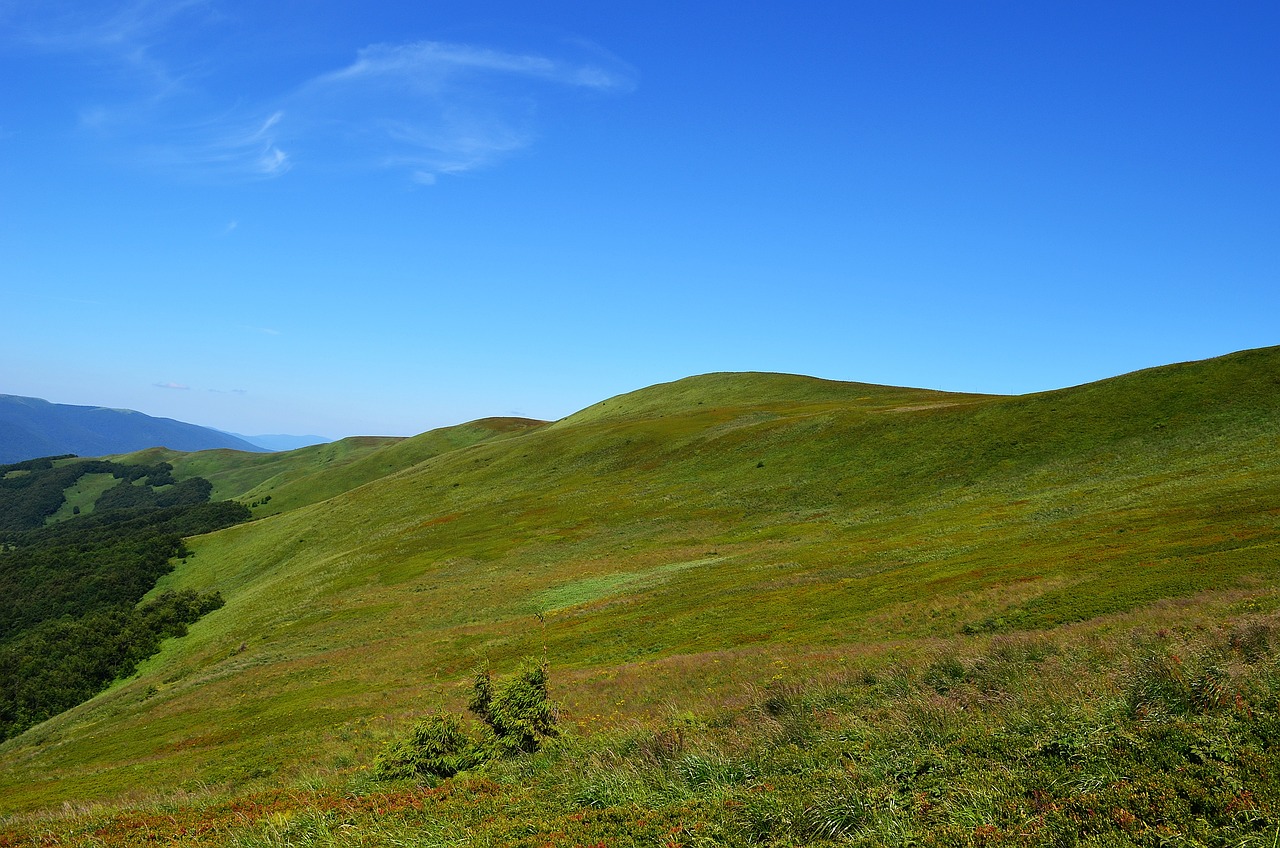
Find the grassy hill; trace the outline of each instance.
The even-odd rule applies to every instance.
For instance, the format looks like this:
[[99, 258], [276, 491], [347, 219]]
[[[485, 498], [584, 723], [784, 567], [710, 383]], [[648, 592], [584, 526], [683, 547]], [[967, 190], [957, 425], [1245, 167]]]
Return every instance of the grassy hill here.
[[214, 499], [235, 498], [253, 502], [260, 515], [274, 514], [327, 499], [450, 450], [515, 435], [546, 422], [517, 418], [489, 418], [427, 432], [414, 437], [354, 437], [286, 452], [263, 454], [224, 450], [183, 453], [155, 448], [121, 457], [123, 461], [143, 463], [166, 461], [173, 465], [175, 476], [182, 480], [198, 475], [214, 483]]
[[[762, 803], [761, 779], [728, 775], [737, 759], [709, 741], [747, 715], [766, 730], [739, 733], [738, 747], [776, 743], [788, 715], [812, 714], [802, 760], [864, 734], [851, 750], [874, 751], [908, 730], [890, 723], [891, 705], [964, 707], [977, 669], [1018, 665], [1030, 690], [1053, 689], [1076, 716], [1090, 715], [1089, 692], [1125, 692], [1131, 634], [1155, 628], [1184, 634], [1241, 626], [1232, 616], [1272, 613], [1280, 548], [1280, 347], [1144, 371], [1080, 387], [1019, 397], [967, 395], [768, 374], [713, 374], [656, 386], [602, 402], [551, 425], [499, 418], [399, 441], [351, 440], [268, 457], [220, 452], [158, 457], [215, 483], [215, 496], [258, 502], [259, 520], [189, 541], [194, 554], [156, 587], [221, 592], [227, 604], [172, 641], [130, 681], [0, 747], [0, 811], [16, 813], [96, 800], [170, 811], [252, 796], [266, 811], [239, 822], [224, 810], [217, 826], [267, 844], [293, 844], [272, 810], [322, 823], [333, 798], [424, 798], [422, 794], [377, 795], [362, 775], [380, 744], [441, 705], [460, 710], [470, 673], [483, 661], [506, 673], [525, 655], [546, 655], [571, 736], [534, 772], [504, 771], [456, 790], [553, 813], [551, 824], [529, 824], [528, 845], [550, 833], [621, 834], [568, 823], [613, 813], [681, 827], [691, 820], [722, 829], [744, 805]], [[834, 776], [761, 833], [786, 845], [873, 834], [868, 816], [823, 831], [818, 813]], [[771, 774], [837, 774], [851, 754]], [[310, 799], [277, 807], [261, 799], [283, 787]], [[969, 842], [987, 820], [1012, 833], [993, 808], [965, 829]], [[709, 775], [702, 784], [686, 773], [695, 747]], [[635, 779], [609, 790], [607, 759]], [[368, 836], [377, 830], [359, 804], [347, 811]], [[72, 829], [80, 819], [44, 815], [42, 827]], [[885, 778], [867, 792], [911, 782]], [[965, 739], [996, 731], [980, 723]], [[1089, 684], [1067, 698], [1070, 680]]]

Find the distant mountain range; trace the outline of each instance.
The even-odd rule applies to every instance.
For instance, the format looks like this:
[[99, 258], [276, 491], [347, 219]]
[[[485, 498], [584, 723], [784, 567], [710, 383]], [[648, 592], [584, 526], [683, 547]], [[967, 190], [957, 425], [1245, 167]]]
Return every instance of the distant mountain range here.
[[241, 437], [210, 428], [166, 418], [157, 418], [132, 410], [51, 403], [43, 399], [0, 394], [0, 463], [11, 463], [42, 456], [69, 454], [100, 456], [126, 453], [153, 447], [164, 447], [181, 451], [195, 451], [222, 448], [251, 452], [267, 452], [327, 441], [321, 438], [281, 436]]

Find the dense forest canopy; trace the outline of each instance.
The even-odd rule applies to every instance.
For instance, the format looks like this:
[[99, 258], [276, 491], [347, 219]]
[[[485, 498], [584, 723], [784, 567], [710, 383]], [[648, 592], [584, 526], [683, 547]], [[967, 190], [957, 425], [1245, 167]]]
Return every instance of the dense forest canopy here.
[[[132, 674], [138, 663], [155, 653], [164, 638], [183, 635], [188, 624], [223, 604], [217, 593], [167, 592], [139, 606], [141, 600], [172, 567], [171, 560], [186, 554], [181, 538], [213, 531], [247, 519], [250, 510], [235, 501], [208, 503], [211, 485], [202, 478], [175, 481], [169, 464], [137, 465], [56, 456], [0, 467], [0, 739], [9, 737], [96, 694], [114, 679]], [[92, 511], [46, 525], [64, 504], [67, 490], [87, 474], [110, 474], [119, 481], [96, 498]]]

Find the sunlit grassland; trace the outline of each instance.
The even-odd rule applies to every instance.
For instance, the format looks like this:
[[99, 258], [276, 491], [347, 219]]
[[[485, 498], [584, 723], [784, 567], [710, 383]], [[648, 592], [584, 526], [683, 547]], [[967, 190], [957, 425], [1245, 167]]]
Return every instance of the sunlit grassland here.
[[[1063, 661], [1025, 671], [1049, 693], [1078, 679], [1124, 689], [1105, 669], [1127, 644], [1112, 622], [1185, 624], [1193, 614], [1160, 599], [1199, 596], [1225, 610], [1245, 596], [1272, 605], [1280, 538], [1280, 352], [1272, 349], [1146, 372], [1063, 391], [1011, 399], [838, 383], [777, 375], [708, 375], [611, 399], [550, 426], [491, 427], [371, 445], [318, 446], [267, 458], [210, 452], [169, 460], [250, 502], [271, 494], [262, 519], [188, 542], [193, 552], [158, 588], [218, 589], [228, 601], [108, 693], [0, 747], [0, 812], [186, 791], [207, 798], [316, 781], [343, 787], [386, 739], [438, 705], [460, 710], [465, 678], [484, 659], [500, 670], [546, 651], [567, 725], [614, 740], [572, 745], [616, 745], [639, 723], [651, 734], [686, 712], [700, 722], [719, 710], [746, 709], [783, 683], [834, 676], [853, 705], [813, 733], [845, 734], [863, 712], [886, 740], [906, 731], [874, 719], [894, 697], [930, 710], [928, 692], [859, 683], [861, 674], [954, 651], [976, 655], [994, 640], [1048, 630]], [[606, 753], [562, 749], [542, 789], [499, 780], [504, 803], [543, 805], [556, 780], [574, 798], [573, 757], [603, 757], [595, 774], [605, 784]], [[618, 799], [646, 784], [667, 807], [708, 802], [685, 778], [659, 770], [618, 786]], [[564, 809], [609, 809], [611, 789], [603, 785]], [[707, 735], [720, 754], [757, 743]], [[728, 778], [717, 804], [747, 791]], [[254, 837], [275, 845], [260, 822]]]
[[64, 492], [64, 500], [62, 507], [45, 521], [50, 524], [68, 519], [74, 515], [91, 513], [99, 496], [119, 482], [112, 474], [108, 473], [83, 475]]
[[[588, 715], [542, 751], [437, 785], [377, 784], [355, 756], [268, 787], [160, 793], [110, 805], [83, 804], [10, 820], [9, 844], [103, 845], [567, 845], [992, 845], [1269, 844], [1277, 831], [1274, 734], [1280, 729], [1277, 598], [1273, 586], [1210, 593], [1041, 633], [967, 636], [916, 643], [910, 651], [882, 645], [800, 655], [760, 655], [753, 649], [722, 655], [649, 661], [616, 668], [610, 690], [597, 690], [596, 705], [639, 678], [665, 677], [692, 658], [705, 678], [724, 673], [735, 680], [718, 702], [693, 711], [665, 710], [647, 721], [600, 732]], [[342, 736], [356, 750], [368, 726], [355, 726]], [[565, 688], [591, 689], [594, 682], [576, 677]], [[722, 661], [738, 664], [725, 672], [712, 667]]]
[[200, 476], [214, 484], [212, 498], [221, 499], [236, 498], [252, 505], [258, 515], [270, 515], [321, 501], [445, 452], [473, 444], [512, 436], [544, 423], [522, 418], [491, 418], [431, 431], [412, 437], [350, 437], [337, 441], [280, 453], [250, 453], [227, 450], [215, 450], [186, 454], [164, 449], [152, 449], [125, 456], [124, 461], [171, 463], [178, 479]]

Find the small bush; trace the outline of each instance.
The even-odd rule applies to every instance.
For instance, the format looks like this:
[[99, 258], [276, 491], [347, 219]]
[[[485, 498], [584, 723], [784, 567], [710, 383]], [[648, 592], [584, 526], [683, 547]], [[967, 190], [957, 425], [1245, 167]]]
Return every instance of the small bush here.
[[489, 669], [483, 668], [475, 675], [469, 709], [489, 728], [486, 739], [470, 731], [460, 715], [440, 712], [417, 723], [406, 739], [388, 743], [375, 759], [374, 776], [382, 780], [430, 778], [446, 778], [480, 766], [493, 757], [536, 752], [544, 739], [557, 736], [558, 707], [550, 700], [547, 689], [548, 666], [527, 660], [515, 677], [496, 686]]
[[527, 660], [514, 678], [495, 688], [490, 672], [487, 668], [478, 672], [475, 678], [469, 709], [491, 729], [498, 752], [502, 754], [531, 753], [537, 750], [543, 740], [557, 735], [558, 707], [550, 700], [547, 688], [548, 665]]
[[425, 777], [447, 778], [480, 765], [485, 759], [482, 747], [468, 735], [460, 717], [455, 714], [442, 712], [416, 723], [407, 739], [388, 744], [375, 760], [375, 775], [381, 779], [413, 779]]
[[641, 736], [634, 741], [634, 754], [645, 766], [664, 768], [685, 750], [685, 735], [683, 727], [676, 725], [669, 729], [658, 730]]
[[1245, 695], [1232, 671], [1231, 652], [1238, 649], [1230, 636], [1226, 643], [1195, 647], [1184, 656], [1172, 652], [1150, 651], [1138, 657], [1132, 664], [1128, 675], [1126, 696], [1131, 711], [1143, 714], [1195, 715], [1243, 703]]
[[1128, 676], [1126, 696], [1131, 710], [1145, 713], [1154, 710], [1165, 713], [1184, 714], [1191, 711], [1194, 704], [1194, 697], [1183, 662], [1178, 655], [1159, 652], [1151, 652], [1136, 658]]
[[838, 840], [856, 833], [869, 823], [875, 811], [875, 802], [861, 786], [849, 785], [817, 795], [812, 805], [804, 810], [804, 819], [808, 832], [817, 839]]

